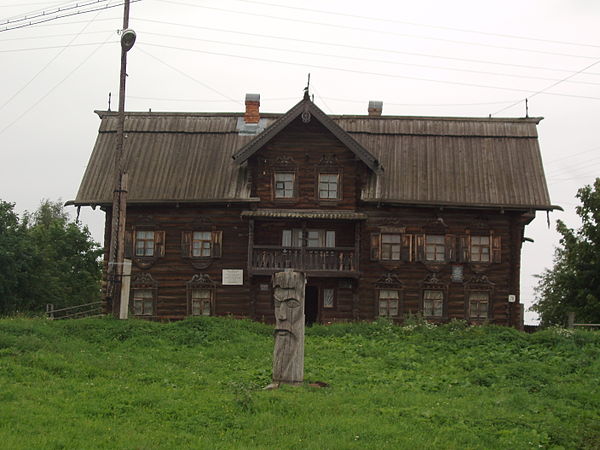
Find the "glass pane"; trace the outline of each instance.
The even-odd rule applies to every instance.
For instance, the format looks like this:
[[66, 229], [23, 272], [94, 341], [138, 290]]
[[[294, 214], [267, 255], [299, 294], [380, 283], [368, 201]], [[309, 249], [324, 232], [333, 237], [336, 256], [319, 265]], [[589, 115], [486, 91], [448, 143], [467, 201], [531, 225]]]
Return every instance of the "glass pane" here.
[[140, 300], [134, 299], [134, 314], [137, 315], [141, 315], [142, 313], [142, 300]]
[[379, 305], [379, 316], [382, 317], [387, 317], [388, 315], [388, 305], [386, 300], [380, 300]]
[[193, 299], [192, 302], [192, 312], [191, 310], [192, 315], [196, 316], [201, 315], [201, 301], [199, 300]]
[[379, 293], [379, 298], [382, 299], [398, 299], [399, 297], [399, 291], [397, 290], [380, 290]]
[[323, 306], [326, 308], [333, 308], [334, 306], [334, 289], [324, 289], [323, 292]]
[[382, 242], [385, 243], [399, 243], [401, 242], [401, 238], [400, 234], [382, 234]]
[[326, 247], [333, 248], [331, 247], [335, 247], [335, 231], [327, 231], [326, 234]]
[[153, 313], [153, 301], [150, 299], [145, 299], [144, 302], [144, 310], [143, 314], [146, 315], [152, 315]]
[[292, 230], [283, 230], [282, 235], [282, 247], [291, 247], [292, 245]]
[[436, 300], [435, 302], [434, 300], [434, 305], [433, 316], [437, 317], [441, 317], [443, 313], [443, 302], [440, 300]]
[[390, 316], [397, 316], [398, 314], [398, 300], [390, 300], [389, 303], [389, 312]]
[[211, 316], [210, 301], [204, 300], [202, 303], [202, 315], [207, 316]]
[[193, 240], [211, 241], [211, 232], [194, 232], [193, 235]]

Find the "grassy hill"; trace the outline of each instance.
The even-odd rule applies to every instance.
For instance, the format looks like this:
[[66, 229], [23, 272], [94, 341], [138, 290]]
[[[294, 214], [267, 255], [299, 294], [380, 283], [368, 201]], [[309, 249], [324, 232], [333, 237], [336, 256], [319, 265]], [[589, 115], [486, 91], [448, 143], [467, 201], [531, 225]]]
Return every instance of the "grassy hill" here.
[[263, 391], [271, 377], [272, 327], [252, 322], [221, 318], [202, 318], [169, 324], [103, 319], [52, 322], [40, 319], [0, 319], [0, 447], [14, 449], [130, 448], [134, 449], [229, 448], [335, 449], [392, 448], [518, 449], [533, 448], [600, 448], [600, 332], [553, 329], [527, 336], [512, 329], [489, 326], [470, 328], [459, 322], [439, 327], [422, 324], [398, 327], [385, 322], [315, 326], [307, 330], [305, 370], [307, 380], [328, 382], [330, 388], [287, 387], [274, 391]]

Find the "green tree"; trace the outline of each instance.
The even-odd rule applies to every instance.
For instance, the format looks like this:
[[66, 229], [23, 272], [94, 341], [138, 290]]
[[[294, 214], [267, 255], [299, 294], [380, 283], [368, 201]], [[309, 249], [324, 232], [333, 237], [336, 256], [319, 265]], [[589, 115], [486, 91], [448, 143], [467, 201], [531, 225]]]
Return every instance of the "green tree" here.
[[70, 220], [61, 203], [43, 200], [37, 211], [32, 214], [25, 213], [21, 221], [14, 212], [14, 205], [0, 201], [0, 313], [5, 314], [17, 311], [42, 311], [47, 303], [53, 303], [56, 308], [92, 302], [100, 299], [101, 265], [99, 261], [102, 251], [92, 239], [88, 229]]
[[567, 320], [567, 312], [575, 311], [578, 322], [600, 323], [600, 178], [597, 178], [592, 186], [586, 186], [578, 190], [577, 196], [582, 204], [575, 209], [583, 224], [576, 230], [569, 228], [561, 221], [557, 221], [557, 230], [561, 235], [559, 246], [555, 251], [554, 266], [541, 274], [536, 289], [536, 304], [531, 308], [540, 315], [543, 325], [565, 324]]

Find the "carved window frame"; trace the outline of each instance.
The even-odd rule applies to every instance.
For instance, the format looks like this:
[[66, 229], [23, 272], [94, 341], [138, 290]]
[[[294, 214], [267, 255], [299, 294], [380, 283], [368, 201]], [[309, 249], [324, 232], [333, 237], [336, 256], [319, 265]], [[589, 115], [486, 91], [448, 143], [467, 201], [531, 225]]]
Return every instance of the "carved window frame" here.
[[[155, 281], [149, 272], [138, 272], [132, 276], [130, 289], [131, 293], [129, 306], [130, 312], [133, 316], [140, 317], [149, 318], [157, 316], [158, 284], [156, 280]], [[140, 301], [143, 303], [145, 298], [149, 297], [136, 295], [142, 292], [151, 292], [152, 311], [149, 315], [144, 313], [140, 314], [136, 314], [136, 302]], [[142, 306], [142, 312], [145, 308], [145, 305]]]
[[[131, 259], [136, 266], [142, 269], [148, 269], [154, 265], [159, 259], [165, 257], [166, 243], [166, 235], [165, 231], [161, 230], [158, 223], [154, 221], [151, 217], [147, 216], [138, 219], [133, 225], [131, 229], [125, 231], [125, 257]], [[148, 233], [153, 232], [153, 255], [138, 255], [137, 251], [138, 233]], [[147, 238], [145, 241], [149, 241]]]
[[[479, 273], [465, 283], [464, 306], [464, 313], [465, 319], [471, 322], [478, 323], [486, 322], [494, 318], [493, 310], [494, 304], [493, 297], [495, 289], [495, 284], [489, 280], [485, 274]], [[471, 294], [486, 294], [488, 298], [488, 310], [487, 317], [471, 317]]]
[[216, 309], [216, 283], [212, 280], [208, 274], [195, 274], [186, 284], [187, 310], [187, 316], [194, 316], [205, 315], [201, 314], [197, 315], [193, 314], [193, 294], [195, 290], [205, 290], [210, 292], [209, 304], [210, 306], [210, 315], [214, 317]]
[[[404, 285], [396, 273], [389, 272], [384, 274], [376, 281], [375, 285], [374, 306], [376, 319], [384, 317], [394, 320], [400, 319], [404, 313]], [[390, 315], [390, 302], [397, 299], [398, 305], [396, 315]], [[382, 298], [381, 293], [388, 291], [393, 291], [397, 293], [397, 298], [387, 297]], [[386, 305], [387, 315], [381, 315], [381, 302], [387, 300], [387, 307]]]
[[[420, 301], [420, 309], [425, 319], [438, 320], [443, 320], [448, 318], [448, 284], [439, 278], [438, 277], [438, 273], [433, 272], [433, 273], [428, 274], [421, 284]], [[441, 292], [442, 296], [442, 310], [441, 315], [432, 315], [426, 314], [425, 306], [426, 294], [427, 291]]]
[[[319, 204], [328, 205], [334, 205], [343, 200], [343, 170], [341, 166], [338, 162], [334, 153], [324, 153], [317, 164], [315, 172], [315, 199]], [[335, 198], [325, 198], [321, 197], [321, 190], [320, 188], [322, 175], [333, 175], [337, 176], [337, 190]]]

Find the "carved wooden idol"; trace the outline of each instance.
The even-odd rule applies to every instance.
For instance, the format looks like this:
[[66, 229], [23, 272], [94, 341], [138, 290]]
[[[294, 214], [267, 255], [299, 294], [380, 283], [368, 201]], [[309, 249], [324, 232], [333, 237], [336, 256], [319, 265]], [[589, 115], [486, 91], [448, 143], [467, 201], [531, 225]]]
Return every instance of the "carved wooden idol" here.
[[278, 272], [273, 275], [273, 287], [276, 323], [273, 362], [273, 388], [281, 383], [292, 384], [298, 384], [303, 382], [304, 370], [304, 345], [305, 323], [304, 309], [305, 293], [305, 277], [303, 273], [289, 270], [284, 272]]

